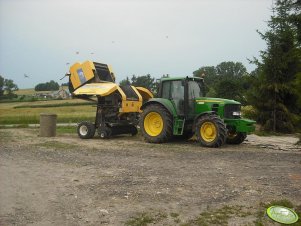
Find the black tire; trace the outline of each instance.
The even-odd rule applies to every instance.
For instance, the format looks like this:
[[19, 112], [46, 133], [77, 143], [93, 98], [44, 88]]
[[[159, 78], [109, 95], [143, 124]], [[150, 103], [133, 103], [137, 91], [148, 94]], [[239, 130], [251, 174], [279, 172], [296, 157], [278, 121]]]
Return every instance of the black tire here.
[[97, 132], [100, 137], [100, 138], [105, 139], [110, 138], [112, 134], [112, 132], [111, 128], [106, 127], [104, 128], [99, 128]]
[[78, 136], [82, 139], [90, 139], [94, 137], [95, 131], [95, 127], [93, 123], [84, 121], [84, 122], [79, 123], [77, 129]]
[[[207, 114], [200, 117], [196, 125], [196, 133], [197, 139], [201, 145], [205, 147], [216, 148], [220, 147], [225, 143], [226, 139], [226, 127], [224, 123], [220, 118], [219, 116], [211, 114]], [[209, 137], [205, 134], [201, 134], [201, 130], [204, 132], [208, 131], [208, 128], [206, 128], [206, 125], [210, 125], [210, 129], [209, 133], [211, 132], [212, 132], [211, 135], [209, 134]], [[214, 130], [214, 134], [212, 131], [213, 130]]]
[[229, 134], [229, 132], [226, 140], [227, 145], [228, 144], [233, 144], [237, 145], [240, 144], [246, 139], [247, 135], [247, 134], [242, 132], [238, 132], [238, 133]]
[[[140, 126], [142, 134], [146, 141], [150, 143], [162, 143], [167, 142], [172, 138], [173, 134], [173, 122], [172, 117], [168, 110], [164, 107], [158, 104], [150, 104], [144, 109], [140, 119]], [[160, 115], [161, 118], [163, 123], [161, 132], [158, 133], [160, 134], [155, 135], [151, 135], [151, 134], [147, 132], [147, 128], [145, 128], [145, 121], [149, 114], [150, 114], [153, 113]]]
[[138, 134], [138, 130], [136, 126], [132, 126], [131, 130], [131, 134], [132, 136], [136, 136]]

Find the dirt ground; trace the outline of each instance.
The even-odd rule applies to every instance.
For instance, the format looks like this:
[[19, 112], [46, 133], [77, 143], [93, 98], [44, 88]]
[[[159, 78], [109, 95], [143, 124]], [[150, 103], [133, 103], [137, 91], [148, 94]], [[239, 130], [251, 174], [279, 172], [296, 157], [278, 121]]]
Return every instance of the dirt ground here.
[[52, 138], [38, 138], [38, 129], [0, 129], [0, 225], [138, 225], [276, 225], [263, 214], [264, 210], [263, 205], [272, 201], [287, 200], [297, 208], [301, 207], [301, 147], [293, 144], [298, 140], [293, 137], [259, 137], [255, 135], [248, 136], [247, 141], [240, 145], [227, 145], [218, 149], [203, 148], [193, 141], [176, 141], [166, 144], [146, 144], [141, 137], [122, 136], [108, 140], [96, 138], [89, 140], [81, 140], [74, 134], [62, 134]]

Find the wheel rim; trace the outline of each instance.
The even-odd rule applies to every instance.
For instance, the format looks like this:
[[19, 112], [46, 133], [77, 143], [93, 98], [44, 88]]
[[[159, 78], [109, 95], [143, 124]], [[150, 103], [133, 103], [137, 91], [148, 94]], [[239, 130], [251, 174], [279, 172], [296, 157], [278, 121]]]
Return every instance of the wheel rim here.
[[151, 112], [147, 114], [144, 120], [144, 128], [147, 134], [151, 136], [157, 136], [162, 132], [163, 128], [163, 120], [160, 114], [156, 112]]
[[204, 123], [203, 123], [200, 129], [200, 134], [204, 141], [209, 142], [210, 142], [214, 141], [217, 135], [216, 125], [215, 127], [214, 123], [210, 122], [206, 122]]
[[82, 136], [86, 136], [88, 134], [88, 130], [87, 126], [83, 125], [79, 128], [79, 131]]

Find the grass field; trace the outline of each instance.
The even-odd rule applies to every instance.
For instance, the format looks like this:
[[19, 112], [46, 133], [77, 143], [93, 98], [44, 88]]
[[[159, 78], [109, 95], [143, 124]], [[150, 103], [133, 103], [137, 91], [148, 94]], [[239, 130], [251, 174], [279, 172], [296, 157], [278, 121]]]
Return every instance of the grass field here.
[[[34, 88], [29, 88], [27, 89], [20, 89], [16, 91], [14, 91], [14, 93], [20, 96], [23, 95], [33, 95], [37, 93], [51, 93], [54, 91], [35, 91]], [[69, 88], [66, 86], [61, 87], [65, 90], [66, 90]]]
[[[62, 100], [42, 101], [30, 102], [0, 103], [0, 124], [35, 124], [39, 122], [40, 113], [53, 113], [57, 114], [57, 122], [62, 123], [74, 123], [79, 122], [85, 120], [92, 120], [93, 122], [95, 116], [96, 106], [86, 105], [78, 105], [87, 103], [87, 101], [80, 100], [76, 99], [72, 99], [68, 100]], [[73, 107], [72, 104], [77, 105]]]

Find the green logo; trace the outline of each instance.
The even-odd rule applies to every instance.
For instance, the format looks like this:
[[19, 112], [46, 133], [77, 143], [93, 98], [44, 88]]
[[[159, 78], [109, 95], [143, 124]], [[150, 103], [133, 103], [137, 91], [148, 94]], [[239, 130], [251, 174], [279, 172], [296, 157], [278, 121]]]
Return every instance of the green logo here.
[[272, 206], [267, 209], [267, 215], [273, 220], [280, 223], [285, 224], [292, 224], [298, 221], [298, 216], [293, 210], [286, 207], [280, 206]]

